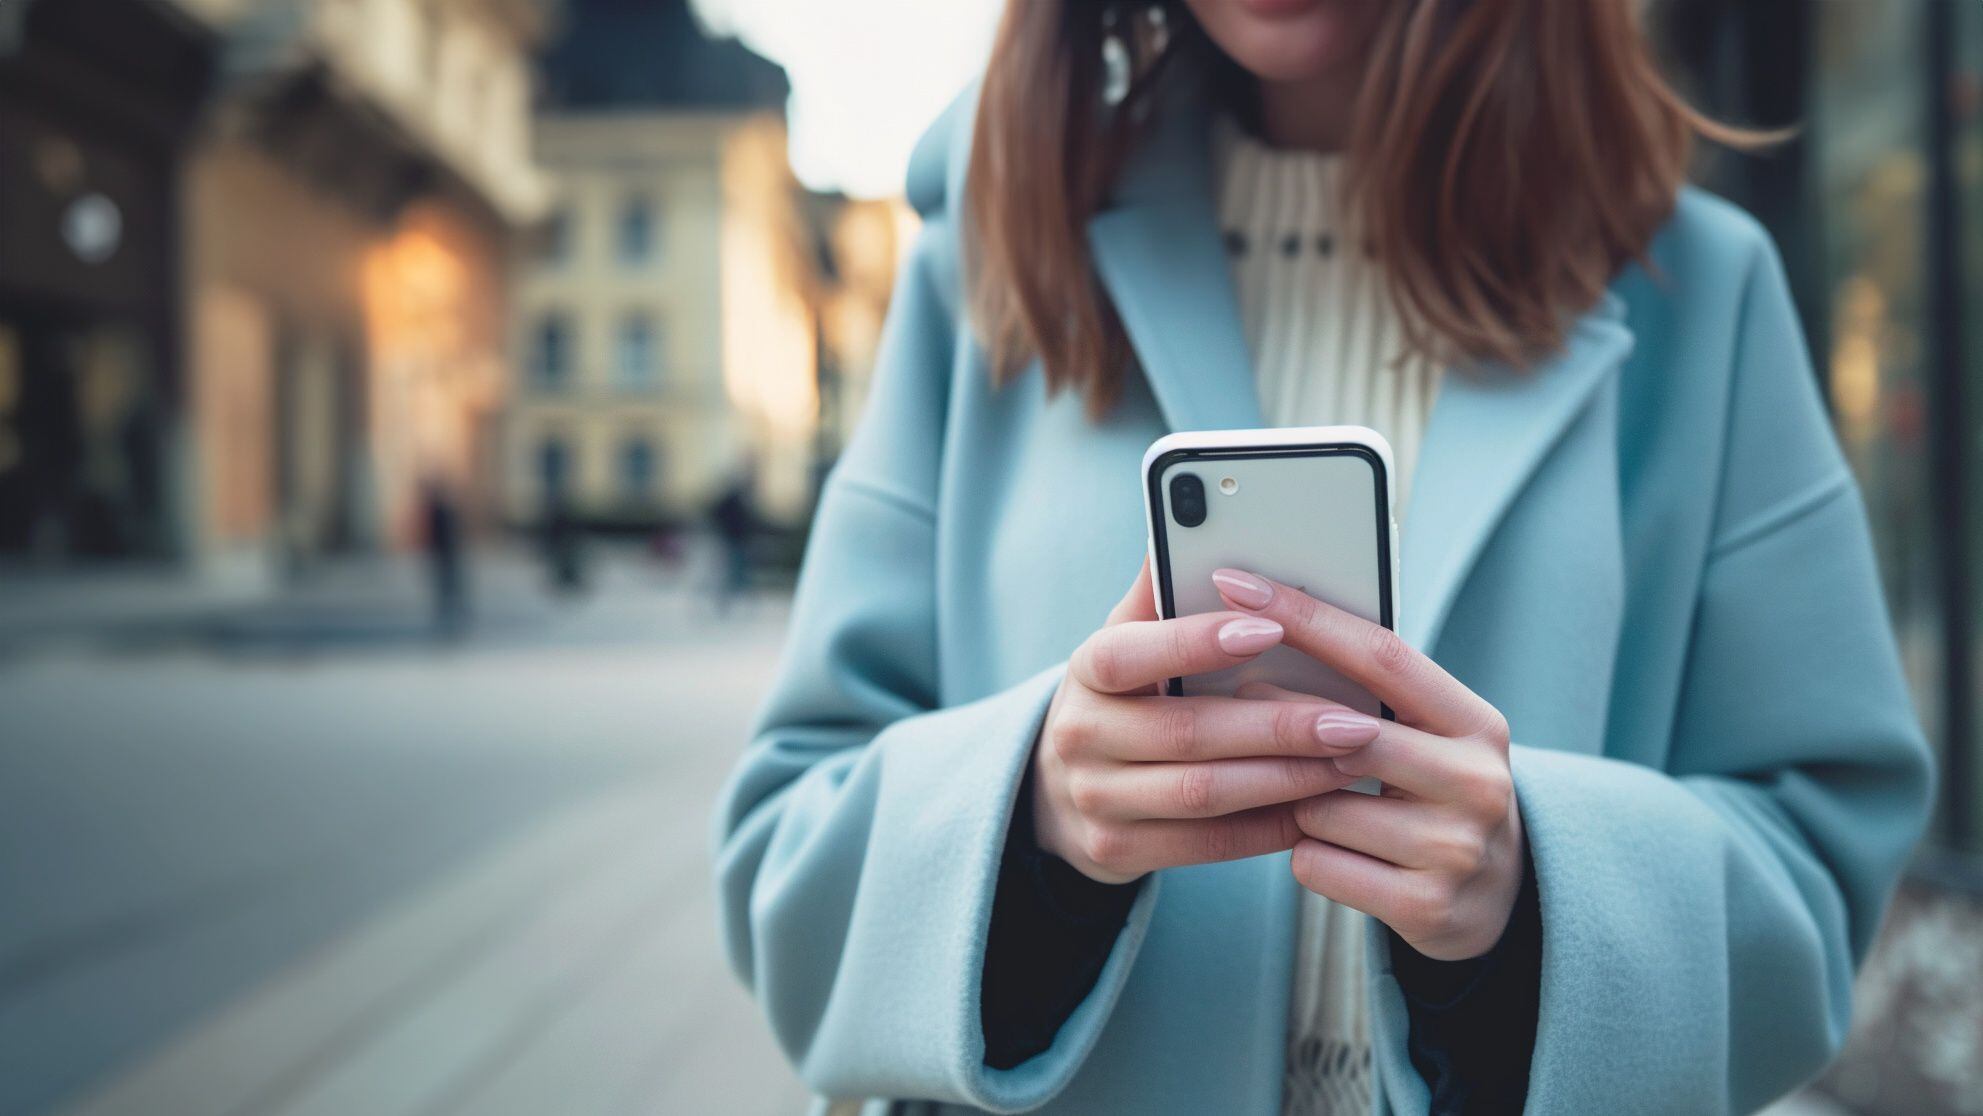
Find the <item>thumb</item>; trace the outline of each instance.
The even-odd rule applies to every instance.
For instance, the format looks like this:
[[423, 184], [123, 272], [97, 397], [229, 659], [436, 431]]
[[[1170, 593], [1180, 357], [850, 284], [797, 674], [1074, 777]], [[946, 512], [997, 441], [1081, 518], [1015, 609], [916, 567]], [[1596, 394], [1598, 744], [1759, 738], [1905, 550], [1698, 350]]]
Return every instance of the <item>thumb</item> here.
[[1110, 612], [1105, 626], [1113, 626], [1134, 621], [1152, 621], [1158, 619], [1154, 599], [1149, 561], [1146, 555], [1136, 577], [1127, 593]]

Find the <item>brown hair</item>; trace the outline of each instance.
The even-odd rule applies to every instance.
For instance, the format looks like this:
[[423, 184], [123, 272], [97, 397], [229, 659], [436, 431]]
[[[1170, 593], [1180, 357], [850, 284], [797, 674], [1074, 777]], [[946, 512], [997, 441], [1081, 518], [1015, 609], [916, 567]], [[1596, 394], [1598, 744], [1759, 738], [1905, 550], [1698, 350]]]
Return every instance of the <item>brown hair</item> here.
[[[1695, 135], [1746, 148], [1771, 137], [1714, 123], [1688, 106], [1662, 78], [1638, 25], [1632, 0], [1394, 0], [1373, 29], [1348, 149], [1349, 194], [1407, 325], [1407, 344], [1434, 359], [1484, 358], [1523, 367], [1559, 348], [1574, 317], [1595, 303], [1623, 264], [1642, 257], [1685, 177]], [[1124, 19], [1132, 80], [1118, 104], [1103, 103], [1105, 21], [1135, 14], [1095, 0], [1008, 0], [980, 95], [967, 184], [972, 314], [1000, 383], [1013, 378], [1032, 356], [1041, 359], [1050, 389], [1075, 388], [1097, 417], [1113, 402], [1131, 354], [1121, 322], [1096, 278], [1085, 241], [1085, 223], [1105, 202], [1178, 55], [1193, 55], [1228, 87], [1244, 82], [1179, 3], [1164, 5], [1169, 45], [1154, 40], [1144, 19]]]

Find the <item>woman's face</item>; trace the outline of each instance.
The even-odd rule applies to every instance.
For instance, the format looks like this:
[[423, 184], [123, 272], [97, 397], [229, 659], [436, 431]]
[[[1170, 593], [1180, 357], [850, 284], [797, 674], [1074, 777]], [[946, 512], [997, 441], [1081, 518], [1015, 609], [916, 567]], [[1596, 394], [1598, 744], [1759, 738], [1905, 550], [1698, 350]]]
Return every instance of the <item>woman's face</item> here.
[[1217, 46], [1248, 72], [1269, 83], [1305, 82], [1333, 76], [1360, 66], [1363, 47], [1383, 10], [1385, 0], [1185, 0], [1188, 7]]

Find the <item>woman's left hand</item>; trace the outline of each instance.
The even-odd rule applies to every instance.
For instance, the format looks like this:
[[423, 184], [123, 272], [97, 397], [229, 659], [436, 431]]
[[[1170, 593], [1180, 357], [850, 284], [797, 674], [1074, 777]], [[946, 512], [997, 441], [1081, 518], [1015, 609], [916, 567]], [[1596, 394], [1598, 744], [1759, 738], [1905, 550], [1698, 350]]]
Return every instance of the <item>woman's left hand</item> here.
[[[1505, 928], [1524, 877], [1523, 834], [1509, 764], [1509, 728], [1501, 713], [1393, 632], [1286, 586], [1243, 571], [1225, 569], [1212, 577], [1229, 607], [1278, 621], [1285, 630], [1284, 643], [1333, 668], [1386, 703], [1399, 720], [1382, 723], [1375, 741], [1332, 762], [1346, 775], [1377, 778], [1385, 785], [1381, 796], [1339, 790], [1306, 800], [1297, 807], [1296, 818], [1306, 837], [1293, 847], [1293, 874], [1308, 889], [1384, 921], [1419, 953], [1441, 961], [1474, 958], [1493, 948]], [[1240, 690], [1242, 697], [1314, 699], [1255, 683]]]

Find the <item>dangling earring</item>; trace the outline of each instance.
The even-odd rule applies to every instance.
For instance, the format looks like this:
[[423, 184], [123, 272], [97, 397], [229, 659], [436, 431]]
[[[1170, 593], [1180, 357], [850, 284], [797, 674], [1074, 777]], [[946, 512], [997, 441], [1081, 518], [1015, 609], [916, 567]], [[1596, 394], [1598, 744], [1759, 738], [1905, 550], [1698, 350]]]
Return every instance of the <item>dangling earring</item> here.
[[1140, 26], [1126, 26], [1119, 5], [1111, 4], [1104, 9], [1102, 55], [1104, 67], [1103, 101], [1112, 108], [1124, 101], [1138, 73], [1139, 61], [1146, 66], [1164, 53], [1170, 44], [1170, 31], [1165, 3], [1159, 0], [1144, 7]]
[[1102, 57], [1104, 68], [1104, 80], [1102, 94], [1104, 104], [1113, 107], [1120, 104], [1127, 96], [1133, 75], [1131, 53], [1122, 29], [1119, 8], [1112, 3], [1103, 12], [1103, 30]]

